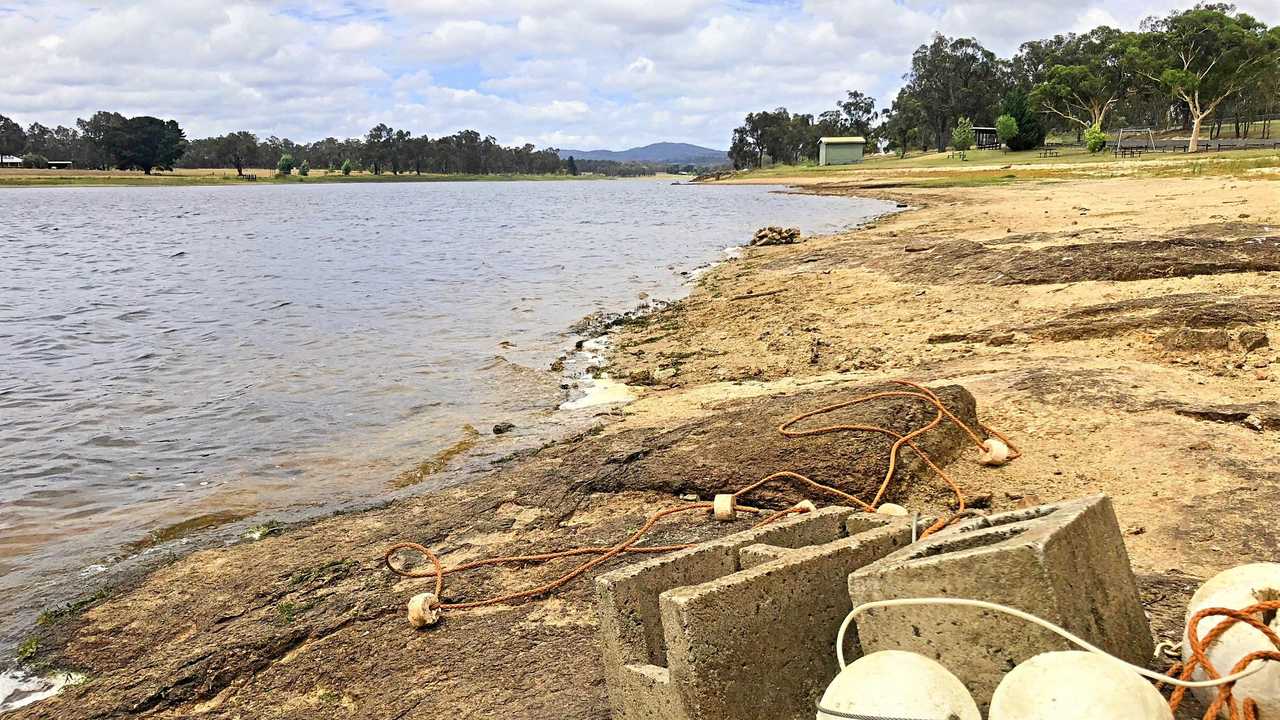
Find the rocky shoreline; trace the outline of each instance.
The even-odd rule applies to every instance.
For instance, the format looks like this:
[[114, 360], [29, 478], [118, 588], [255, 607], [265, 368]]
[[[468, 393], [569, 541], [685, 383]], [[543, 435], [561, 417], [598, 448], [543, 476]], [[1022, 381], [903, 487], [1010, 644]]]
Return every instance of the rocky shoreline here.
[[[424, 543], [453, 565], [486, 557], [617, 542], [657, 509], [740, 486], [776, 470], [795, 470], [861, 495], [881, 481], [889, 443], [864, 435], [788, 439], [774, 431], [781, 419], [909, 377], [935, 387], [961, 414], [1007, 431], [1027, 455], [994, 471], [977, 465], [953, 428], [929, 433], [929, 448], [967, 492], [997, 510], [1103, 491], [1113, 498], [1156, 630], [1171, 633], [1194, 581], [1233, 564], [1275, 556], [1280, 538], [1261, 509], [1276, 502], [1277, 337], [1280, 200], [1271, 181], [1208, 177], [1183, 179], [1095, 179], [989, 187], [868, 189], [859, 182], [827, 182], [811, 191], [885, 196], [914, 208], [848, 233], [756, 249], [706, 272], [689, 298], [612, 328], [609, 373], [636, 381], [639, 399], [570, 438], [514, 455], [424, 495], [270, 534], [259, 541], [197, 552], [145, 574], [39, 628], [27, 663], [82, 672], [86, 679], [53, 699], [15, 712], [18, 718], [190, 717], [327, 718], [457, 717], [607, 718], [589, 579], [532, 602], [450, 613], [436, 629], [412, 631], [403, 604], [428, 581], [397, 578], [381, 566], [382, 549], [401, 539]], [[533, 586], [567, 569], [553, 562], [449, 575], [445, 596], [455, 602]], [[947, 512], [951, 495], [928, 470], [908, 461], [893, 481], [890, 500], [926, 512]], [[856, 418], [905, 431], [928, 421], [920, 407], [888, 401], [858, 410]], [[653, 544], [685, 543], [733, 528], [674, 520], [655, 531]], [[798, 495], [779, 487], [755, 499], [763, 505], [784, 506]], [[1179, 342], [1170, 332], [1214, 333], [1206, 343]], [[1248, 203], [1250, 218], [1225, 217], [1238, 201]]]

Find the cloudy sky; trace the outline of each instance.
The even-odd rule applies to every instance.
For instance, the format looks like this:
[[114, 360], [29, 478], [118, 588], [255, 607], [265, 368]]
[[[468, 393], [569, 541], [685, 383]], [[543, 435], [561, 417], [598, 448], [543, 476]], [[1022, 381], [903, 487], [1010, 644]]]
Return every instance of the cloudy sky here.
[[[67, 124], [98, 109], [178, 118], [192, 138], [239, 129], [300, 140], [360, 135], [378, 121], [433, 136], [472, 127], [504, 142], [583, 149], [628, 147], [662, 140], [683, 141], [723, 148], [745, 111], [781, 105], [805, 113], [828, 109], [845, 89], [860, 89], [884, 100], [896, 93], [913, 49], [936, 32], [973, 37], [1005, 57], [1025, 40], [1107, 24], [1133, 29], [1143, 17], [1191, 5], [1193, 0], [775, 0], [343, 0], [234, 2], [226, 0], [0, 0], [0, 113], [24, 123]], [[1280, 0], [1239, 0], [1239, 7], [1272, 24], [1280, 23]]]

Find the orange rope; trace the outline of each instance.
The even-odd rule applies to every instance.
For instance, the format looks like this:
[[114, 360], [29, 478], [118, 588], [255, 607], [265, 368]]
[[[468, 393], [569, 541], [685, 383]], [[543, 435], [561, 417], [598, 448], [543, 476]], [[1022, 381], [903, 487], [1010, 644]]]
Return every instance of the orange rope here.
[[[1245, 623], [1262, 633], [1278, 650], [1272, 651], [1257, 651], [1245, 656], [1231, 669], [1230, 674], [1241, 672], [1256, 660], [1280, 661], [1280, 637], [1265, 623], [1254, 615], [1270, 611], [1280, 610], [1280, 601], [1273, 600], [1259, 603], [1239, 610], [1227, 608], [1206, 608], [1193, 615], [1187, 623], [1187, 636], [1192, 657], [1186, 664], [1175, 663], [1169, 674], [1173, 675], [1180, 670], [1181, 674], [1176, 676], [1183, 680], [1191, 679], [1196, 669], [1202, 669], [1208, 680], [1222, 677], [1207, 657], [1206, 650], [1228, 630], [1238, 623]], [[1255, 702], [1246, 698], [1243, 705], [1243, 715], [1233, 698], [1234, 682], [1219, 686], [1217, 695], [1204, 714], [1204, 720], [1213, 720], [1226, 706], [1230, 720], [1258, 720], [1258, 710]], [[1221, 616], [1226, 618], [1202, 637], [1198, 633], [1199, 623], [1207, 617]], [[1187, 687], [1177, 687], [1172, 693], [1169, 701], [1171, 709], [1176, 712], [1186, 694]]]
[[[582, 547], [538, 554], [496, 557], [445, 568], [436, 554], [421, 544], [410, 542], [397, 543], [384, 551], [383, 562], [390, 571], [402, 577], [435, 579], [436, 608], [445, 609], [470, 609], [538, 597], [565, 585], [594, 568], [620, 555], [635, 553], [662, 553], [689, 548], [690, 544], [642, 547], [636, 544], [662, 519], [675, 514], [696, 510], [711, 511], [712, 503], [700, 502], [654, 512], [641, 528], [620, 543], [607, 547]], [[798, 473], [787, 471], [773, 473], [732, 493], [735, 500], [767, 484], [783, 479], [797, 482], [850, 503], [868, 512], [874, 512], [885, 496], [897, 467], [897, 453], [904, 446], [909, 448], [950, 487], [957, 497], [958, 515], [965, 512], [965, 498], [959, 486], [913, 440], [940, 425], [944, 417], [963, 430], [979, 448], [983, 448], [983, 438], [952, 412], [932, 390], [910, 381], [900, 380], [893, 382], [915, 390], [887, 391], [874, 393], [820, 408], [791, 418], [777, 428], [785, 437], [802, 437], [836, 432], [859, 431], [880, 433], [893, 439], [885, 475], [872, 501], [868, 503], [842, 490], [815, 481]], [[532, 588], [476, 601], [449, 603], [442, 603], [445, 576], [487, 566], [543, 562], [584, 555], [597, 555], [557, 578]], [[879, 426], [855, 424], [839, 424], [804, 430], [789, 429], [795, 424], [809, 418], [885, 397], [902, 397], [922, 400], [937, 409], [937, 415], [926, 425], [904, 434]], [[425, 556], [432, 564], [432, 570], [422, 571], [401, 568], [392, 562], [392, 555], [400, 550], [412, 550]], [[797, 506], [770, 514], [752, 527], [762, 527], [790, 514], [806, 512]], [[984, 432], [998, 437], [1011, 448], [1010, 461], [1022, 455], [1004, 436], [980, 424]], [[958, 516], [941, 519], [923, 533], [921, 538], [944, 528]], [[760, 509], [738, 505], [737, 510], [760, 514]]]

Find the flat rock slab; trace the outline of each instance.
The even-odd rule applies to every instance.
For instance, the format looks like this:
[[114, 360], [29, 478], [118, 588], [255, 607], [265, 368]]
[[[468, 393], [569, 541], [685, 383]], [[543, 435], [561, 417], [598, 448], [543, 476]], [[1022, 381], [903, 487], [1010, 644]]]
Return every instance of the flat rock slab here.
[[1280, 271], [1280, 235], [1240, 239], [1189, 237], [1118, 242], [1102, 242], [1060, 245], [1030, 249], [997, 248], [972, 241], [955, 240], [938, 243], [931, 252], [899, 256], [893, 261], [902, 279], [919, 282], [921, 278], [940, 283], [963, 283], [978, 282], [996, 285], [1045, 284], [1091, 281], [1127, 281], [1246, 272]]
[[[897, 384], [876, 384], [782, 396], [764, 396], [723, 403], [704, 416], [665, 430], [638, 429], [604, 436], [584, 443], [580, 451], [567, 456], [565, 469], [590, 491], [655, 490], [677, 494], [692, 493], [708, 499], [714, 494], [733, 491], [770, 474], [788, 470], [869, 500], [883, 480], [892, 441], [880, 433], [846, 431], [795, 438], [784, 437], [776, 428], [798, 414], [874, 392], [909, 390]], [[842, 422], [881, 426], [902, 434], [928, 424], [938, 412], [926, 401], [891, 396], [808, 419], [794, 429], [814, 428]], [[953, 461], [972, 441], [955, 423], [945, 421], [916, 442], [939, 465]], [[909, 449], [900, 453], [900, 465], [887, 499], [897, 497], [911, 483], [938, 483], [929, 469]], [[977, 427], [976, 401], [965, 388], [953, 385], [933, 388], [948, 408], [971, 427]], [[791, 504], [801, 497], [813, 495], [780, 482], [753, 493], [743, 502], [771, 507]]]

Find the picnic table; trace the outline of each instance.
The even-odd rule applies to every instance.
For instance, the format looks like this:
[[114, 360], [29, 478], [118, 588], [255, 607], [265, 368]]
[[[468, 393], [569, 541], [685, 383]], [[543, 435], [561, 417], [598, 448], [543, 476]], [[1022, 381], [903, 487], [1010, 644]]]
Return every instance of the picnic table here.
[[1055, 157], [1060, 156], [1060, 152], [1055, 148], [1042, 148], [1038, 154], [1040, 158]]
[[1139, 158], [1146, 151], [1142, 148], [1134, 147], [1127, 148], [1117, 147], [1116, 152], [1117, 156], [1124, 157], [1130, 157]]

